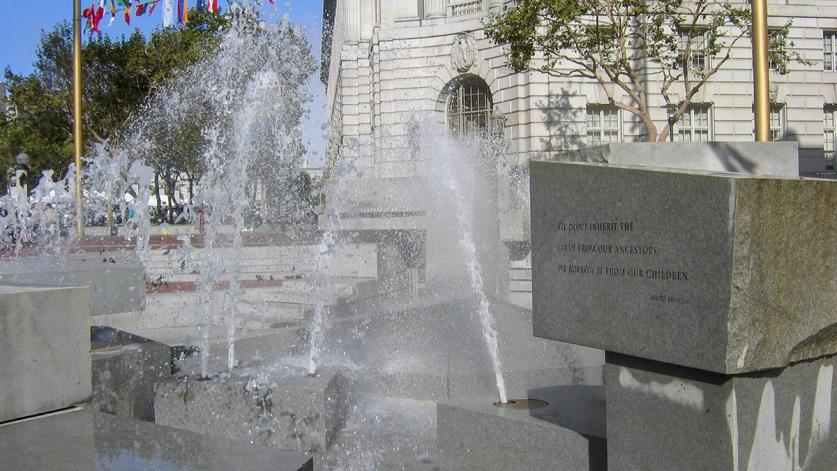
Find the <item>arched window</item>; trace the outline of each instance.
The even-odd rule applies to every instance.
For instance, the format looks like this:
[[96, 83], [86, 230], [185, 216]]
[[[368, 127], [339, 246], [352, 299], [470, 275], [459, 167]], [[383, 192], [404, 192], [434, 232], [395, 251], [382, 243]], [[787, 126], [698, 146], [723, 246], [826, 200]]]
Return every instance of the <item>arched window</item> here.
[[451, 89], [447, 104], [447, 115], [448, 127], [453, 134], [463, 137], [471, 137], [488, 127], [493, 104], [490, 90], [485, 82], [477, 76], [467, 76], [458, 80]]

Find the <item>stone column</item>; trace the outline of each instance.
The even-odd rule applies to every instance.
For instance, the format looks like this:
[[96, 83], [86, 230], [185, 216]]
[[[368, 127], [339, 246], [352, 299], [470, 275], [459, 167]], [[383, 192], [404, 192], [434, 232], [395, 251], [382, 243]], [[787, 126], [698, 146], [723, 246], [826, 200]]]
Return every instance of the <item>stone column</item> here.
[[432, 17], [445, 16], [445, 0], [424, 0], [424, 9], [426, 17]]
[[360, 16], [361, 12], [360, 5], [360, 0], [344, 0], [343, 4], [345, 7], [344, 11], [345, 25], [344, 23], [345, 31], [345, 39], [350, 42], [357, 42], [360, 38], [360, 24], [361, 20]]

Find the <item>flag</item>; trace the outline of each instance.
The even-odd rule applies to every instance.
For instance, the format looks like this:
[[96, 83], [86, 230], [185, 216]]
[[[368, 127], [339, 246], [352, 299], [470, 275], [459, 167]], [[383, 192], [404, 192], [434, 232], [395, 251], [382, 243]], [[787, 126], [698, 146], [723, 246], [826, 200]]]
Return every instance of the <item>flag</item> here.
[[173, 20], [173, 0], [164, 0], [163, 21], [163, 27], [171, 27]]
[[159, 0], [158, 1], [154, 1], [150, 3], [150, 7], [148, 13], [149, 16], [152, 15], [156, 7], [159, 2]]
[[183, 4], [183, 15], [182, 20], [183, 24], [188, 24], [189, 21], [188, 16], [189, 8], [188, 4], [188, 0], [182, 0]]
[[140, 4], [136, 6], [135, 16], [141, 16], [144, 14], [148, 4]]
[[91, 18], [92, 28], [91, 33], [99, 32], [99, 24], [104, 14], [104, 10], [103, 6], [99, 6]]
[[210, 11], [213, 13], [218, 13], [219, 11], [218, 4], [218, 0], [210, 0]]
[[115, 17], [116, 13], [115, 3], [114, 0], [110, 0], [110, 11], [112, 19]]
[[197, 0], [197, 9], [199, 12], [203, 12], [204, 10], [204, 5], [205, 1], [203, 0]]
[[130, 8], [125, 8], [124, 11], [124, 17], [125, 21], [129, 26], [130, 24]]

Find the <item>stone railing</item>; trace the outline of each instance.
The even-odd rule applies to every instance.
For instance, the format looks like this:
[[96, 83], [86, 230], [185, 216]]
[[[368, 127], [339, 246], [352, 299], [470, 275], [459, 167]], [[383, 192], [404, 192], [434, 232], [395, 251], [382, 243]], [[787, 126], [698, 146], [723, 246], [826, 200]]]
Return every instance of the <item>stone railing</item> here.
[[448, 6], [450, 10], [450, 16], [462, 16], [474, 14], [481, 12], [483, 9], [484, 0], [449, 0]]

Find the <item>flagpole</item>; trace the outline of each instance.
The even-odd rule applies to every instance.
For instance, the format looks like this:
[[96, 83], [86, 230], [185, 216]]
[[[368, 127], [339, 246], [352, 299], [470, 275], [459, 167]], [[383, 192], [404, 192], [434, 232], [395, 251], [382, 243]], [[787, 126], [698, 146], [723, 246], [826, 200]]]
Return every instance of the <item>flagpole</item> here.
[[754, 84], [755, 130], [755, 142], [765, 142], [770, 140], [770, 128], [769, 117], [770, 111], [768, 49], [767, 12], [767, 0], [752, 0], [752, 29]]
[[74, 66], [73, 85], [74, 142], [74, 153], [76, 170], [75, 179], [76, 221], [77, 236], [80, 240], [84, 236], [82, 188], [82, 180], [81, 176], [82, 164], [81, 159], [83, 147], [82, 136], [82, 73], [81, 50], [81, 9], [80, 0], [73, 0], [73, 62]]

